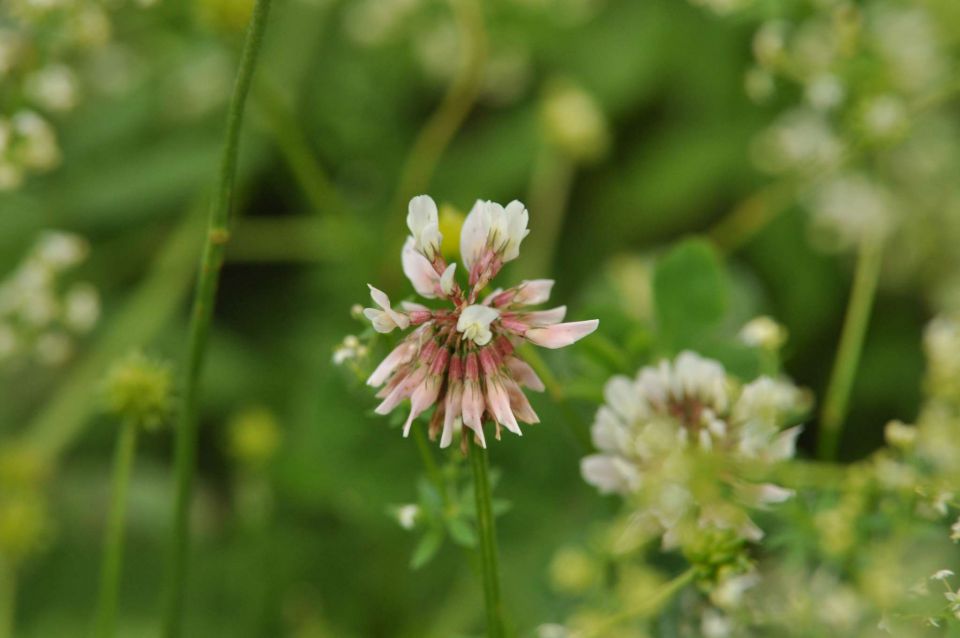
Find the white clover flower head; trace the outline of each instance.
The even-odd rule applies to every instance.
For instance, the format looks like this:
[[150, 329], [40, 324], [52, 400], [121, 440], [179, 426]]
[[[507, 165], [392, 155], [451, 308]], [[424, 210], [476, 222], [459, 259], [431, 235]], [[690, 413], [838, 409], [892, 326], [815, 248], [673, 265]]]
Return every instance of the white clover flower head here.
[[[617, 493], [627, 498], [641, 498], [643, 510], [663, 528], [665, 544], [675, 542], [677, 525], [693, 517], [702, 526], [734, 530], [742, 537], [754, 541], [763, 534], [739, 508], [725, 502], [702, 502], [698, 482], [692, 479], [698, 465], [690, 454], [717, 454], [734, 463], [767, 465], [792, 457], [799, 427], [783, 429], [789, 415], [800, 410], [806, 397], [799, 389], [785, 381], [762, 377], [740, 388], [719, 363], [685, 351], [674, 359], [641, 369], [634, 380], [620, 375], [609, 380], [604, 389], [605, 403], [597, 413], [591, 433], [598, 452], [583, 459], [580, 467], [585, 480], [603, 493]], [[737, 481], [726, 475], [714, 478], [728, 483], [738, 506], [761, 508], [789, 499], [793, 492], [772, 484], [756, 484]]]
[[407, 225], [414, 240], [414, 246], [416, 250], [432, 262], [440, 250], [442, 238], [439, 228], [439, 216], [437, 206], [432, 198], [427, 195], [420, 195], [411, 200], [408, 208]]
[[406, 437], [414, 419], [436, 404], [428, 429], [432, 439], [439, 435], [441, 447], [448, 447], [459, 432], [462, 446], [468, 445], [468, 430], [482, 447], [486, 445], [484, 424], [494, 422], [497, 439], [503, 427], [520, 436], [519, 422], [533, 424], [539, 421], [521, 387], [542, 391], [545, 387], [531, 367], [514, 353], [517, 344], [523, 340], [549, 348], [563, 348], [596, 330], [598, 320], [563, 323], [566, 307], [535, 311], [529, 307], [546, 302], [553, 284], [550, 280], [523, 281], [519, 286], [496, 291], [478, 302], [478, 296], [506, 261], [516, 258], [527, 231], [528, 213], [521, 203], [513, 202], [505, 208], [491, 202], [478, 202], [462, 226], [460, 237], [461, 254], [470, 284], [464, 289], [456, 282], [457, 264], [448, 264], [439, 250], [439, 232], [434, 233], [435, 211], [431, 201], [415, 198], [408, 223], [413, 235], [407, 239], [401, 252], [401, 266], [418, 294], [428, 299], [441, 299], [451, 304], [445, 309], [432, 309], [417, 303], [403, 302], [401, 311], [393, 310], [386, 295], [371, 286], [371, 294], [379, 307], [363, 310], [378, 332], [416, 327], [377, 367], [366, 382], [380, 389], [376, 395], [382, 400], [375, 412], [385, 415], [409, 398], [411, 409], [402, 430]]
[[409, 326], [410, 322], [409, 318], [404, 314], [393, 310], [388, 296], [383, 292], [368, 284], [371, 293], [371, 297], [379, 308], [365, 308], [363, 312], [366, 317], [371, 321], [374, 328], [377, 332], [384, 333], [389, 333], [395, 328], [405, 329]]

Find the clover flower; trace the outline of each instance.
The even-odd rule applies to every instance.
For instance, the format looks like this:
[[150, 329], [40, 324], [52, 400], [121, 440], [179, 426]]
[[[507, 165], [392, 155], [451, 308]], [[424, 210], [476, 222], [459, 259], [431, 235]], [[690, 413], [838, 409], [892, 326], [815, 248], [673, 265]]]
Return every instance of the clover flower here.
[[685, 351], [675, 359], [641, 369], [635, 380], [622, 376], [613, 377], [605, 386], [606, 403], [598, 412], [592, 428], [592, 439], [599, 452], [583, 459], [581, 469], [585, 480], [603, 493], [615, 493], [640, 500], [645, 521], [664, 534], [665, 547], [677, 546], [685, 526], [726, 530], [748, 540], [760, 540], [762, 532], [743, 511], [745, 507], [761, 507], [788, 499], [793, 492], [772, 484], [760, 484], [732, 478], [738, 474], [729, 469], [740, 465], [762, 467], [792, 457], [799, 426], [781, 429], [792, 414], [801, 412], [805, 394], [788, 382], [763, 376], [741, 388], [719, 363]]
[[598, 320], [563, 323], [566, 307], [535, 311], [531, 307], [547, 302], [554, 281], [545, 279], [525, 281], [509, 289], [497, 289], [480, 299], [481, 293], [506, 263], [518, 257], [521, 241], [528, 233], [528, 212], [521, 202], [513, 201], [505, 207], [490, 201], [477, 201], [463, 224], [459, 243], [466, 288], [456, 280], [457, 263], [447, 263], [439, 250], [442, 240], [437, 206], [428, 195], [411, 199], [407, 221], [411, 232], [401, 252], [402, 269], [419, 295], [427, 299], [443, 299], [449, 306], [435, 310], [421, 304], [405, 302], [395, 310], [386, 294], [370, 285], [371, 296], [377, 307], [363, 310], [376, 331], [384, 333], [415, 328], [378, 366], [366, 382], [380, 389], [376, 396], [382, 400], [375, 412], [386, 415], [409, 398], [411, 407], [402, 432], [407, 437], [414, 419], [436, 405], [428, 426], [432, 440], [440, 435], [440, 447], [448, 447], [458, 429], [462, 432], [461, 445], [467, 445], [465, 425], [480, 445], [486, 447], [485, 421], [495, 422], [495, 437], [500, 439], [501, 426], [520, 436], [519, 422], [534, 424], [539, 420], [521, 388], [542, 391], [545, 387], [532, 368], [517, 355], [516, 346], [524, 340], [548, 348], [562, 348], [595, 331]]

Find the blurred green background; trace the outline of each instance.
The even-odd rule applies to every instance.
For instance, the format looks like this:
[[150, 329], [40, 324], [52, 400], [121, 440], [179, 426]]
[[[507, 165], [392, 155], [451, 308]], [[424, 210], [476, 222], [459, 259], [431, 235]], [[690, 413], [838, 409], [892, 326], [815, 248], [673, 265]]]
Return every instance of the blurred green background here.
[[[649, 301], [649, 261], [681, 237], [709, 233], [769, 180], [751, 162], [750, 143], [778, 112], [778, 105], [756, 106], [743, 92], [755, 22], [745, 17], [723, 18], [679, 0], [500, 0], [485, 2], [277, 0], [244, 129], [234, 235], [228, 251], [203, 387], [201, 444], [188, 601], [187, 636], [411, 637], [480, 635], [482, 593], [466, 552], [448, 542], [424, 568], [408, 568], [417, 539], [390, 515], [390, 507], [416, 500], [422, 464], [414, 441], [402, 439], [395, 423], [372, 414], [374, 400], [350, 366], [332, 366], [331, 355], [345, 335], [365, 330], [349, 313], [373, 282], [398, 300], [413, 293], [398, 267], [406, 198], [421, 191], [465, 213], [478, 197], [504, 202], [518, 197], [530, 208], [531, 237], [521, 257], [501, 277], [555, 276], [555, 300], [569, 306], [571, 319], [601, 318], [600, 342], [544, 356], [571, 398], [561, 405], [546, 396], [531, 397], [543, 423], [492, 447], [493, 464], [502, 472], [496, 493], [512, 505], [499, 521], [504, 589], [512, 623], [524, 630], [563, 617], [573, 602], [550, 589], [548, 566], [557, 549], [581, 539], [616, 508], [580, 479], [583, 439], [607, 375], [634, 370], [654, 356]], [[101, 321], [60, 366], [22, 363], [3, 369], [0, 420], [4, 442], [24, 441], [49, 454], [51, 533], [21, 572], [17, 637], [85, 636], [95, 596], [116, 420], [99, 410], [102, 374], [114, 360], [136, 346], [176, 364], [181, 360], [207, 193], [214, 182], [225, 111], [248, 7], [243, 0], [162, 0], [154, 7], [113, 7], [110, 52], [77, 63], [84, 100], [71, 113], [54, 117], [64, 155], [60, 167], [0, 196], [0, 272], [13, 271], [41, 231], [55, 227], [87, 237], [91, 253], [77, 274], [100, 289]], [[784, 369], [820, 396], [828, 378], [850, 284], [851, 256], [823, 253], [811, 243], [804, 210], [792, 201], [756, 232], [719, 247], [731, 276], [730, 328], [760, 313], [776, 317], [790, 330]], [[931, 311], [921, 285], [883, 287], [869, 332], [843, 447], [844, 458], [858, 458], [880, 444], [886, 419], [915, 417], [923, 365], [919, 334]], [[167, 428], [142, 438], [131, 493], [119, 636], [155, 636], [172, 503], [172, 432]], [[565, 149], [547, 114], [552, 94], [568, 86], [584, 92], [608, 132], [582, 157]], [[266, 410], [281, 434], [275, 455], [252, 469], [230, 453], [230, 424], [254, 408]], [[464, 114], [432, 161], [410, 161], [437, 109], [467, 81]], [[485, 57], [463, 72], [476, 37], [485, 41]], [[384, 354], [388, 340], [380, 338], [362, 369]], [[535, 239], [544, 226], [554, 228], [557, 236]], [[812, 450], [815, 422], [801, 442]], [[553, 218], [540, 225], [538, 205]]]

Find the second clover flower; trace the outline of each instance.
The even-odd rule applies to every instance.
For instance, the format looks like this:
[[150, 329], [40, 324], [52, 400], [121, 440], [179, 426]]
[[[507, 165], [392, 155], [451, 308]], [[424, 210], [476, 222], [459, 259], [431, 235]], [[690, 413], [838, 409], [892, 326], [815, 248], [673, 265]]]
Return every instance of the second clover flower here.
[[463, 290], [455, 279], [456, 263], [447, 264], [440, 252], [442, 237], [439, 227], [437, 206], [429, 196], [423, 195], [411, 199], [407, 221], [411, 234], [401, 252], [402, 269], [421, 297], [448, 301], [448, 307], [436, 309], [405, 301], [396, 311], [385, 294], [370, 285], [371, 296], [378, 307], [363, 311], [378, 332], [416, 327], [375, 369], [367, 383], [380, 389], [376, 396], [383, 400], [375, 411], [387, 414], [408, 398], [412, 406], [402, 432], [407, 436], [414, 419], [436, 405], [428, 427], [432, 440], [439, 434], [441, 447], [449, 447], [457, 430], [462, 432], [461, 446], [468, 445], [465, 426], [485, 448], [484, 423], [493, 422], [498, 440], [502, 426], [520, 436], [519, 420], [530, 425], [539, 421], [521, 388], [542, 391], [545, 387], [532, 368], [514, 352], [523, 339], [547, 348], [559, 348], [573, 343], [597, 329], [598, 320], [563, 323], [566, 307], [533, 311], [531, 307], [548, 301], [553, 280], [523, 281], [510, 289], [496, 289], [480, 300], [479, 295], [506, 263], [518, 257], [521, 242], [528, 233], [528, 211], [518, 200], [505, 206], [478, 200], [464, 222], [459, 245], [469, 286]]

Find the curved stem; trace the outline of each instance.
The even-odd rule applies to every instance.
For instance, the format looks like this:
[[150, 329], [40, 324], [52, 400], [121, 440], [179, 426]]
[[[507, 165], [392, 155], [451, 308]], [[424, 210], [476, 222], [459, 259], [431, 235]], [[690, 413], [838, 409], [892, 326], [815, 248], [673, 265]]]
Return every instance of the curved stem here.
[[[397, 212], [397, 237], [406, 237], [406, 232], [400, 232], [405, 215], [406, 204], [411, 197], [426, 190], [440, 158], [471, 110], [480, 92], [487, 55], [487, 42], [483, 16], [483, 7], [475, 0], [451, 0], [458, 29], [458, 39], [465, 49], [458, 73], [453, 79], [441, 103], [422, 127], [404, 164], [395, 195], [389, 210]], [[393, 257], [401, 251], [399, 243], [394, 250], [385, 251], [391, 257], [384, 275], [391, 280], [398, 278]]]
[[15, 621], [16, 596], [17, 586], [15, 569], [11, 566], [0, 561], [0, 638], [12, 638]]
[[492, 500], [488, 472], [488, 450], [471, 442], [469, 454], [473, 471], [478, 528], [480, 539], [480, 553], [486, 609], [488, 638], [504, 638], [505, 634], [501, 602], [495, 526], [492, 510]]
[[115, 622], [124, 543], [124, 528], [127, 496], [129, 481], [135, 455], [137, 432], [137, 424], [128, 420], [122, 427], [118, 439], [115, 452], [110, 510], [106, 532], [103, 559], [101, 569], [101, 578], [94, 635], [98, 638], [111, 638], [115, 633]]
[[693, 580], [696, 574], [696, 567], [691, 567], [665, 585], [656, 595], [639, 606], [619, 613], [612, 616], [583, 635], [583, 638], [602, 638], [608, 635], [610, 630], [626, 621], [649, 614], [656, 611], [667, 602]]
[[289, 106], [287, 105], [276, 86], [269, 78], [263, 78], [257, 83], [254, 94], [255, 102], [283, 158], [290, 169], [293, 176], [316, 213], [337, 216], [343, 215], [349, 209], [332, 181], [307, 142], [308, 137]]
[[523, 277], [541, 276], [552, 271], [557, 245], [567, 209], [575, 172], [575, 166], [572, 161], [558, 153], [548, 146], [544, 146], [539, 153], [531, 178], [529, 201], [530, 209], [537, 212], [537, 232], [526, 239], [525, 256], [520, 274]]
[[847, 413], [851, 390], [859, 362], [869, 322], [882, 263], [882, 240], [871, 238], [863, 241], [859, 249], [855, 276], [834, 366], [822, 409], [820, 436], [818, 446], [819, 457], [823, 460], [834, 460], [837, 454], [842, 432], [843, 423]]
[[245, 104], [266, 26], [271, 0], [257, 0], [246, 37], [239, 69], [228, 110], [225, 140], [216, 194], [211, 207], [190, 327], [185, 384], [181, 412], [176, 433], [176, 447], [175, 458], [177, 483], [174, 518], [172, 548], [163, 633], [166, 638], [181, 636], [187, 556], [189, 544], [189, 513], [196, 457], [199, 385], [213, 313], [220, 272], [229, 235], [230, 210], [238, 159], [239, 139]]

